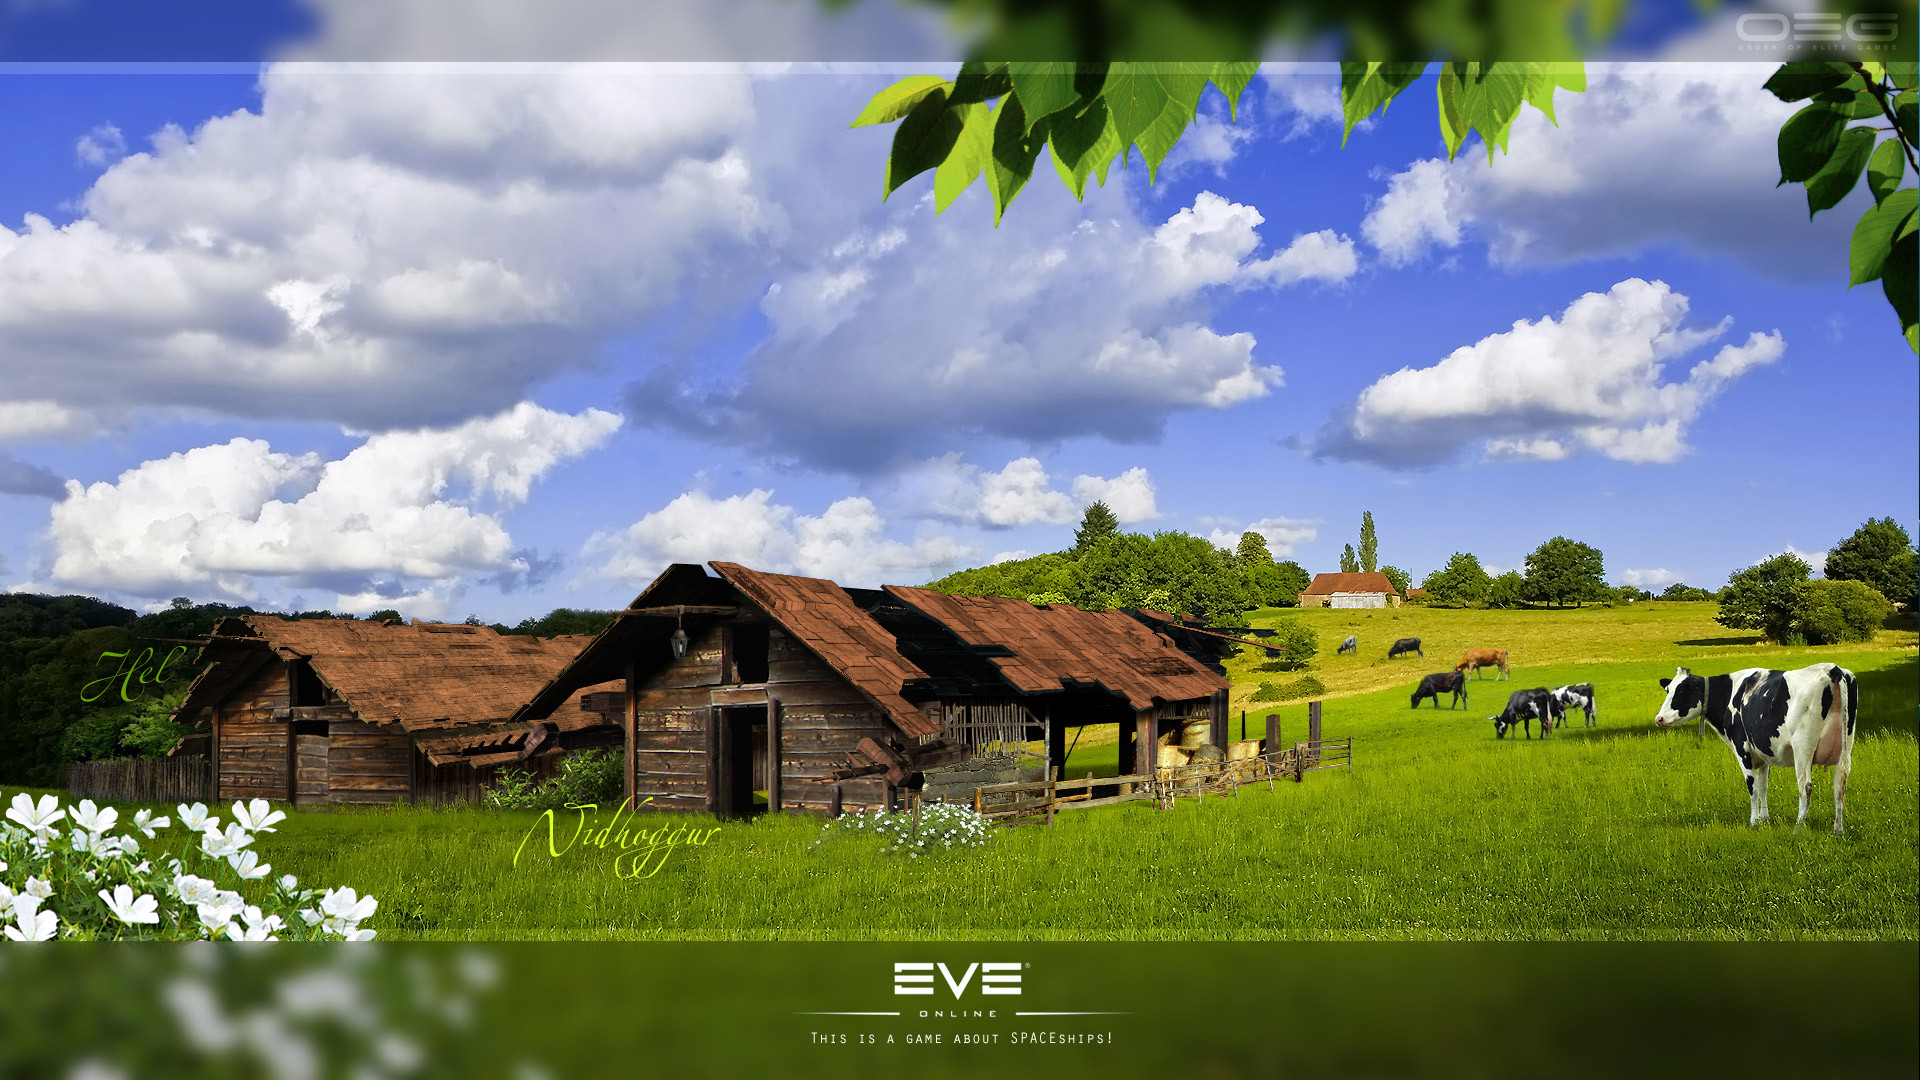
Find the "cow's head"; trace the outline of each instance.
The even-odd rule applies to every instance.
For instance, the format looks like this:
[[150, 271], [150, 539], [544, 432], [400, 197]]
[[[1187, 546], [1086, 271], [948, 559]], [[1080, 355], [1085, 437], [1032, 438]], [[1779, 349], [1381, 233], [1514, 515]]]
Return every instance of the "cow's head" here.
[[1660, 679], [1660, 685], [1667, 693], [1654, 719], [1657, 726], [1666, 727], [1694, 719], [1700, 715], [1705, 703], [1706, 693], [1706, 678], [1692, 674], [1687, 667], [1678, 667], [1672, 679]]
[[1504, 739], [1507, 732], [1514, 724], [1504, 714], [1490, 718], [1494, 725], [1497, 738]]

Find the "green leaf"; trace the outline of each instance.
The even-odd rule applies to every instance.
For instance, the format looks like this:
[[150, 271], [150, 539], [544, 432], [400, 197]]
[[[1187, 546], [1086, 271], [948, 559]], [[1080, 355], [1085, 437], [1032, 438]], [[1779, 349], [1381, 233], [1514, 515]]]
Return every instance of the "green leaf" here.
[[1805, 99], [1840, 86], [1855, 74], [1847, 64], [1833, 61], [1793, 62], [1785, 64], [1764, 84], [1764, 88], [1781, 100], [1791, 102]]
[[1073, 105], [1080, 97], [1075, 85], [1075, 65], [1070, 62], [1014, 62], [1008, 66], [1014, 92], [1021, 100], [1028, 129], [1045, 117]]
[[1208, 82], [1206, 71], [1194, 65], [1161, 64], [1156, 77], [1166, 95], [1166, 103], [1161, 112], [1140, 135], [1136, 144], [1149, 168], [1149, 183], [1155, 180], [1158, 168], [1196, 114], [1198, 101]]
[[1376, 62], [1342, 62], [1342, 100], [1344, 123], [1342, 142], [1343, 147], [1353, 127], [1377, 110], [1384, 110], [1397, 95], [1418, 78], [1425, 66]]
[[1847, 129], [1841, 136], [1831, 157], [1822, 169], [1805, 182], [1810, 218], [1819, 211], [1834, 206], [1852, 190], [1872, 153], [1875, 134], [1868, 127]]
[[1832, 155], [1847, 120], [1827, 103], [1810, 104], [1797, 112], [1783, 124], [1778, 137], [1778, 155], [1782, 176], [1781, 182], [1804, 182], [1820, 171]]
[[1920, 100], [1912, 90], [1900, 95], [1896, 102], [1894, 112], [1900, 132], [1910, 144], [1920, 140], [1916, 140], [1916, 105]]
[[1873, 194], [1876, 204], [1883, 202], [1888, 195], [1897, 189], [1904, 173], [1905, 162], [1900, 141], [1896, 138], [1890, 138], [1882, 141], [1874, 152], [1867, 167], [1867, 178], [1869, 189]]
[[1853, 232], [1849, 247], [1850, 287], [1881, 277], [1886, 259], [1897, 230], [1911, 221], [1920, 198], [1915, 189], [1909, 188], [1894, 192], [1879, 204], [1863, 213]]
[[1549, 118], [1550, 122], [1557, 126], [1557, 117], [1554, 111], [1554, 93], [1557, 88], [1552, 76], [1544, 71], [1536, 71], [1528, 75], [1525, 92], [1525, 99]]
[[905, 116], [928, 95], [948, 85], [945, 80], [933, 75], [916, 75], [903, 78], [874, 96], [863, 111], [849, 126], [854, 127], [891, 122]]
[[1882, 279], [1883, 291], [1899, 319], [1903, 333], [1910, 347], [1920, 355], [1920, 336], [1916, 335], [1917, 307], [1920, 307], [1920, 276], [1916, 276], [1916, 259], [1920, 257], [1920, 234], [1908, 229], [1905, 234], [1896, 240], [1887, 259]]
[[1917, 79], [1920, 79], [1920, 62], [1910, 61], [1890, 61], [1883, 63], [1886, 73], [1896, 87], [1902, 90], [1915, 89]]
[[1576, 63], [1557, 63], [1548, 65], [1552, 70], [1555, 83], [1559, 88], [1578, 93], [1586, 90], [1586, 82], [1583, 65]]
[[944, 211], [984, 170], [991, 159], [993, 123], [992, 110], [985, 103], [968, 103], [952, 109], [963, 118], [963, 129], [952, 150], [937, 168], [935, 180], [935, 196], [936, 214]]
[[1504, 151], [1508, 132], [1524, 101], [1528, 74], [1521, 64], [1498, 62], [1478, 66], [1465, 79], [1459, 99], [1460, 113], [1469, 126], [1481, 134], [1491, 165], [1496, 145]]
[[1451, 161], [1466, 138], [1468, 126], [1460, 111], [1457, 101], [1461, 79], [1452, 69], [1460, 65], [1450, 64], [1443, 68], [1439, 74], [1437, 94], [1441, 132]]
[[922, 98], [905, 116], [896, 132], [886, 167], [884, 197], [889, 196], [910, 178], [924, 171], [937, 167], [946, 160], [955, 145], [964, 126], [961, 116], [947, 107], [945, 90], [937, 89]]
[[1012, 90], [1012, 82], [1008, 71], [1009, 65], [1003, 62], [991, 64], [979, 61], [963, 62], [948, 98], [950, 104], [969, 104], [989, 101], [1003, 96]]
[[1004, 95], [994, 111], [992, 154], [986, 171], [995, 201], [995, 223], [997, 227], [1007, 207], [1029, 179], [1035, 159], [1048, 137], [1048, 126], [1042, 123], [1029, 128], [1025, 121], [1024, 110], [1017, 94]]
[[1128, 63], [1115, 63], [1110, 70], [1104, 99], [1107, 103], [1123, 154], [1158, 117], [1167, 105], [1167, 94], [1157, 78], [1142, 70], [1148, 65]]
[[1863, 89], [1836, 91], [1816, 96], [1814, 100], [1830, 104], [1847, 119], [1852, 120], [1881, 117], [1883, 115], [1878, 99], [1870, 92]]
[[1229, 106], [1231, 119], [1237, 120], [1237, 101], [1258, 71], [1259, 62], [1221, 62], [1215, 64], [1209, 79], [1225, 98]]
[[1050, 146], [1052, 160], [1063, 181], [1078, 201], [1083, 198], [1086, 179], [1096, 166], [1103, 167], [1118, 152], [1119, 144], [1104, 100], [1098, 99], [1076, 115], [1057, 113], [1050, 125]]

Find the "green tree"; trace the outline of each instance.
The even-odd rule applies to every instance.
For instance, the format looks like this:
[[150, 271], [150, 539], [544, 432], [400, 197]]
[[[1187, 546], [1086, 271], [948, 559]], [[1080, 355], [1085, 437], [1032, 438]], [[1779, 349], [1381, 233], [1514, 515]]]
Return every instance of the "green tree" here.
[[397, 609], [387, 608], [374, 611], [368, 617], [368, 621], [377, 622], [393, 621], [406, 622]]
[[1872, 586], [1857, 580], [1817, 580], [1808, 582], [1801, 592], [1794, 613], [1794, 630], [1808, 645], [1830, 645], [1844, 642], [1871, 641], [1875, 632], [1893, 612], [1893, 605]]
[[1530, 600], [1564, 606], [1569, 602], [1576, 603], [1605, 599], [1609, 592], [1605, 579], [1603, 557], [1600, 551], [1588, 545], [1557, 536], [1544, 543], [1527, 557], [1525, 563], [1526, 596]]
[[619, 611], [563, 608], [554, 609], [538, 619], [526, 618], [505, 633], [517, 635], [526, 635], [549, 638], [565, 635], [594, 635], [600, 633], [618, 617]]
[[1311, 575], [1297, 562], [1289, 560], [1276, 563], [1274, 576], [1267, 595], [1270, 606], [1297, 606], [1299, 594], [1307, 589], [1311, 583]]
[[1359, 570], [1371, 573], [1377, 569], [1378, 545], [1374, 522], [1370, 511], [1364, 511], [1360, 532], [1358, 555]]
[[1318, 651], [1318, 636], [1313, 628], [1295, 619], [1281, 619], [1275, 626], [1273, 634], [1261, 640], [1269, 646], [1281, 650], [1279, 656], [1263, 665], [1263, 670], [1297, 670], [1307, 667]]
[[1795, 635], [1795, 622], [1812, 568], [1799, 556], [1788, 552], [1735, 572], [1721, 595], [1717, 622], [1732, 629], [1759, 629], [1774, 643], [1790, 643]]
[[1345, 573], [1359, 572], [1359, 564], [1352, 545], [1350, 544], [1344, 547], [1340, 560], [1340, 572]]
[[1245, 563], [1254, 564], [1271, 564], [1273, 560], [1266, 537], [1257, 531], [1244, 531], [1239, 540], [1235, 555]]
[[1404, 598], [1411, 581], [1410, 575], [1405, 571], [1393, 566], [1389, 565], [1381, 568], [1380, 572], [1386, 576], [1392, 584], [1395, 590]]
[[1118, 519], [1104, 501], [1096, 501], [1085, 509], [1081, 524], [1075, 535], [1075, 541], [1071, 554], [1075, 559], [1084, 556], [1103, 540], [1118, 533]]
[[1884, 597], [1909, 609], [1913, 608], [1920, 583], [1915, 577], [1920, 565], [1911, 537], [1899, 523], [1889, 518], [1870, 519], [1851, 535], [1834, 546], [1825, 557], [1824, 574], [1828, 580], [1849, 580], [1863, 582], [1876, 590]]
[[1688, 586], [1678, 581], [1666, 587], [1657, 599], [1665, 601], [1700, 601], [1711, 600], [1715, 598], [1713, 593], [1704, 589]]
[[1519, 572], [1509, 570], [1491, 579], [1488, 587], [1486, 602], [1489, 607], [1500, 608], [1515, 608], [1524, 606], [1527, 591], [1525, 581]]
[[1486, 600], [1491, 581], [1475, 555], [1455, 552], [1444, 567], [1429, 574], [1422, 584], [1430, 604], [1453, 607], [1461, 607]]

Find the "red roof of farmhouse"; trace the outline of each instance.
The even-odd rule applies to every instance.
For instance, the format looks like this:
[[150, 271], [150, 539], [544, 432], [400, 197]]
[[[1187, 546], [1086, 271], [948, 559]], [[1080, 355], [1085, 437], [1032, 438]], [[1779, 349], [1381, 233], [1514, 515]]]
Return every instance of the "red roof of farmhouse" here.
[[1336, 593], [1377, 593], [1398, 594], [1392, 583], [1382, 572], [1341, 572], [1317, 574], [1307, 589], [1299, 595], [1328, 595]]

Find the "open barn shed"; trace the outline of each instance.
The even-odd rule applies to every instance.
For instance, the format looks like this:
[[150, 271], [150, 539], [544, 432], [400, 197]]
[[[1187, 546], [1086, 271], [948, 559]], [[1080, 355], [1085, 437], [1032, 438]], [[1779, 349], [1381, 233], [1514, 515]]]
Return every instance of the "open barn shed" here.
[[1012, 746], [1041, 742], [1049, 769], [1064, 762], [1066, 729], [1093, 724], [1118, 724], [1123, 742], [1121, 761], [1151, 765], [1151, 749], [1163, 727], [1210, 723], [1215, 742], [1224, 745], [1226, 682], [1218, 660], [1234, 646], [1188, 620], [1157, 612], [1090, 612], [1003, 598], [963, 598], [915, 588], [851, 589], [823, 579], [766, 573], [728, 562], [672, 565], [515, 716], [530, 721], [591, 686], [619, 678], [625, 686], [619, 723], [629, 796], [646, 809], [702, 810], [723, 816], [802, 810], [832, 813], [893, 807], [940, 772]]
[[195, 741], [215, 760], [216, 799], [284, 799], [298, 805], [333, 803], [442, 802], [476, 799], [498, 766], [519, 762], [550, 776], [560, 749], [592, 743], [590, 732], [605, 732], [610, 719], [589, 710], [617, 710], [605, 687], [590, 687], [552, 709], [544, 725], [509, 719], [592, 640], [584, 635], [546, 639], [500, 634], [485, 626], [249, 616], [221, 619], [207, 639], [199, 657], [208, 663], [173, 718], [205, 728], [208, 738]]

